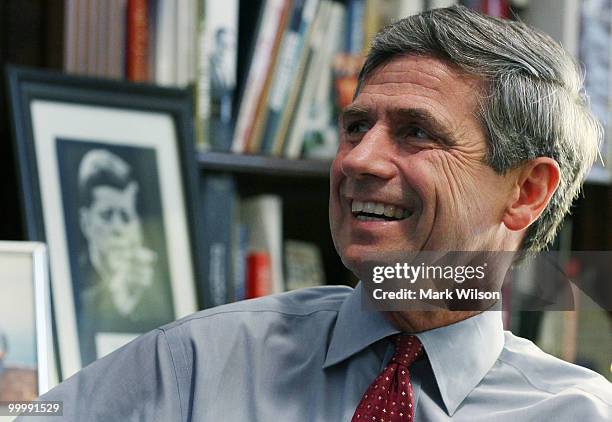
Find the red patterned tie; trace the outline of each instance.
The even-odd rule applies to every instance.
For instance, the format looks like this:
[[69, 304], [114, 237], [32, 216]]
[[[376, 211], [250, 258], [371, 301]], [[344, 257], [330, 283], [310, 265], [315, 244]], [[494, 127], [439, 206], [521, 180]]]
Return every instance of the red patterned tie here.
[[387, 422], [412, 421], [414, 416], [413, 397], [413, 391], [410, 379], [409, 366], [423, 354], [423, 348], [421, 343], [414, 335], [398, 335], [392, 338], [395, 345], [395, 352], [389, 363], [369, 387], [360, 401], [351, 422], [362, 422], [366, 421]]

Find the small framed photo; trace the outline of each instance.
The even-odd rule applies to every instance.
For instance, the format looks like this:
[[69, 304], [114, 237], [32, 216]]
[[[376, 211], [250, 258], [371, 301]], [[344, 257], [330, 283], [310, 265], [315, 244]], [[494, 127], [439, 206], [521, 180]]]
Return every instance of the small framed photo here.
[[0, 402], [31, 400], [46, 392], [56, 381], [50, 307], [46, 245], [38, 242], [14, 242], [0, 241]]
[[71, 76], [36, 70], [10, 67], [7, 71], [28, 240], [46, 241], [48, 247], [53, 301], [62, 378], [66, 378], [84, 366], [120, 347], [139, 335], [195, 311], [200, 243], [197, 233], [197, 169], [193, 147], [192, 91]]

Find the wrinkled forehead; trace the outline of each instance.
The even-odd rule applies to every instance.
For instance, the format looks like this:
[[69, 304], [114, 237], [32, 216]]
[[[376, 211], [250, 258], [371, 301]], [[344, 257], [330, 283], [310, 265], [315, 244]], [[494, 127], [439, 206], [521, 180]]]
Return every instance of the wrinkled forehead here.
[[465, 95], [460, 100], [465, 101], [482, 94], [484, 86], [484, 79], [464, 71], [459, 67], [441, 59], [429, 56], [407, 55], [398, 55], [384, 62], [377, 66], [365, 76], [356, 94], [355, 98], [364, 93], [376, 93], [382, 95], [392, 95], [410, 89], [417, 93], [422, 93], [426, 95], [437, 92], [446, 95]]

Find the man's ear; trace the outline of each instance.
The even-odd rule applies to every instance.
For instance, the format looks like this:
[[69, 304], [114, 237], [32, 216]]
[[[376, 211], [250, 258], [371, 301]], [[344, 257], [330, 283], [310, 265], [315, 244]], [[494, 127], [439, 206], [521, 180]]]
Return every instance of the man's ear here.
[[516, 181], [515, 192], [512, 201], [508, 206], [502, 220], [504, 224], [509, 230], [516, 231], [524, 230], [538, 218], [549, 202], [558, 185], [560, 176], [559, 166], [556, 161], [551, 158], [545, 157], [538, 157], [525, 164], [519, 171], [518, 177]]

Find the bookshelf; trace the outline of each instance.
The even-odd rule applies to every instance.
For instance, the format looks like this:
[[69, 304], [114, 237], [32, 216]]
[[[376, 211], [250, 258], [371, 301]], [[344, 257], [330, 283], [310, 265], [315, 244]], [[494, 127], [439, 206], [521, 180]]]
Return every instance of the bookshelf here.
[[202, 172], [211, 171], [225, 171], [239, 174], [262, 175], [277, 177], [287, 177], [299, 179], [328, 179], [331, 162], [330, 160], [310, 160], [302, 159], [294, 160], [267, 156], [238, 154], [219, 152], [198, 153], [197, 161]]
[[[336, 256], [329, 233], [327, 211], [330, 160], [294, 160], [258, 155], [242, 155], [223, 152], [208, 152], [197, 155], [201, 179], [211, 174], [228, 174], [235, 180], [239, 197], [248, 197], [261, 194], [276, 194], [283, 199], [284, 228], [285, 238], [295, 238], [310, 241], [320, 246], [328, 283], [351, 283], [350, 277]], [[4, 74], [4, 64], [10, 63], [59, 70], [64, 62], [64, 36], [65, 0], [0, 0], [0, 65]], [[602, 179], [595, 179], [586, 186], [584, 195], [578, 198], [572, 211], [572, 250], [612, 250], [612, 228], [609, 223], [612, 216], [612, 187]], [[511, 2], [518, 6], [517, 15], [526, 22], [547, 31], [575, 53], [579, 47], [579, 0], [533, 0]], [[5, 85], [3, 80], [0, 85], [0, 199], [3, 204], [20, 204], [16, 169], [8, 116]], [[240, 0], [237, 77], [237, 93], [244, 86], [256, 28], [256, 16], [263, 0]], [[18, 206], [2, 206], [0, 210], [0, 239], [25, 240], [21, 211]], [[347, 5], [350, 1], [344, 0], [338, 2]], [[236, 95], [235, 104], [240, 100]]]
[[320, 160], [302, 159], [296, 160], [257, 155], [248, 155], [217, 152], [198, 153], [198, 160], [201, 177], [223, 174], [232, 177], [235, 182], [239, 198], [247, 198], [259, 195], [272, 194], [277, 195], [281, 198], [283, 219], [282, 230], [284, 239], [297, 239], [316, 244], [321, 253], [324, 273], [329, 284], [343, 284], [354, 285], [356, 281], [352, 275], [342, 264], [335, 250], [329, 229], [328, 216], [329, 180], [330, 160]]

